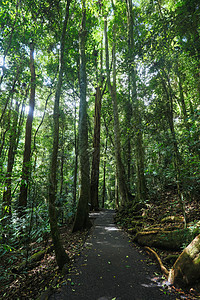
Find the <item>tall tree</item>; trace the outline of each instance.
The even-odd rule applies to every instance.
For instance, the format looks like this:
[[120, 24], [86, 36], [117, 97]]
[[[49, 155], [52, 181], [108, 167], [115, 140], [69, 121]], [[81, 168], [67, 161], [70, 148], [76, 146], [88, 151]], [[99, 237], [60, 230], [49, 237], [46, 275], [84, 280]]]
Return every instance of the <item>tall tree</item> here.
[[116, 24], [113, 25], [113, 47], [112, 51], [113, 55], [113, 83], [111, 84], [110, 68], [109, 63], [109, 50], [108, 46], [107, 25], [107, 19], [105, 19], [104, 24], [105, 49], [106, 59], [106, 64], [107, 82], [108, 88], [112, 101], [114, 120], [114, 135], [115, 157], [117, 169], [117, 179], [119, 187], [119, 191], [121, 196], [121, 203], [124, 204], [128, 202], [129, 200], [129, 193], [128, 188], [126, 182], [125, 171], [121, 156], [121, 151], [120, 130], [119, 123], [118, 106], [117, 102], [116, 79], [116, 39], [115, 41], [116, 35]]
[[95, 109], [94, 124], [93, 145], [93, 158], [92, 162], [91, 181], [91, 209], [95, 209], [95, 210], [99, 209], [98, 193], [99, 177], [99, 173], [100, 153], [100, 132], [101, 112], [101, 97], [102, 99], [101, 91], [99, 86], [96, 87], [95, 102]]
[[74, 223], [73, 228], [73, 232], [92, 226], [89, 219], [89, 213], [90, 193], [90, 169], [88, 149], [88, 135], [87, 112], [86, 89], [87, 88], [86, 71], [86, 60], [85, 49], [87, 32], [86, 27], [86, 13], [85, 0], [82, 0], [82, 17], [81, 28], [79, 34], [79, 42], [80, 64], [80, 74], [79, 72], [80, 80], [80, 96], [79, 119], [79, 149], [80, 171], [80, 194]]
[[103, 180], [102, 195], [102, 208], [104, 208], [106, 195], [106, 164], [107, 160], [106, 156], [107, 152], [107, 135], [106, 138], [104, 150], [103, 166]]
[[35, 103], [36, 78], [35, 70], [34, 53], [34, 44], [33, 40], [30, 44], [30, 61], [31, 83], [30, 95], [29, 104], [29, 112], [27, 118], [26, 124], [25, 141], [23, 160], [22, 170], [22, 174], [20, 188], [19, 200], [18, 205], [18, 209], [20, 214], [23, 213], [22, 209], [26, 208], [27, 204], [27, 198], [29, 182], [31, 169], [31, 149], [32, 131], [32, 127], [34, 111]]
[[57, 173], [58, 157], [59, 135], [59, 105], [63, 78], [64, 64], [65, 43], [66, 37], [66, 33], [67, 25], [69, 17], [69, 11], [71, 0], [68, 0], [66, 6], [65, 14], [65, 18], [63, 24], [62, 34], [60, 44], [59, 72], [58, 79], [55, 96], [53, 118], [54, 116], [53, 129], [53, 146], [51, 160], [50, 170], [49, 191], [49, 219], [51, 231], [52, 238], [54, 246], [56, 258], [57, 263], [59, 268], [62, 269], [65, 264], [70, 260], [64, 249], [61, 241], [58, 227], [57, 216], [55, 205], [57, 189]]
[[73, 205], [75, 208], [76, 204], [76, 200], [77, 186], [78, 164], [78, 149], [77, 136], [76, 119], [77, 115], [76, 111], [77, 111], [75, 96], [74, 98], [75, 107], [74, 112], [74, 143], [75, 157], [74, 174], [73, 191]]
[[135, 150], [136, 160], [136, 174], [137, 178], [136, 187], [136, 197], [137, 201], [144, 201], [146, 198], [146, 186], [144, 174], [144, 153], [143, 144], [142, 129], [142, 125], [139, 107], [137, 92], [136, 74], [135, 57], [135, 50], [134, 35], [133, 31], [134, 25], [132, 0], [126, 0], [127, 6], [127, 12], [128, 34], [128, 69], [129, 75], [128, 73], [129, 78], [130, 86], [129, 85], [133, 108], [132, 111], [133, 115], [134, 133]]
[[12, 172], [14, 164], [14, 162], [17, 146], [17, 127], [19, 111], [19, 104], [16, 100], [15, 109], [13, 112], [13, 121], [10, 136], [10, 143], [8, 152], [8, 156], [7, 169], [5, 181], [5, 186], [3, 194], [2, 213], [3, 216], [7, 215], [11, 216], [11, 192], [12, 176]]

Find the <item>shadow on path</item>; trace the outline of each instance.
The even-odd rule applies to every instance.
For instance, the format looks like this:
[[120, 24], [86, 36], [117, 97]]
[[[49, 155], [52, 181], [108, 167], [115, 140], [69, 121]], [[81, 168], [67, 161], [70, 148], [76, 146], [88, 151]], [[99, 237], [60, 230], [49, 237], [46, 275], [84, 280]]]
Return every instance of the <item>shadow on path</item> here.
[[173, 294], [166, 295], [162, 289], [162, 285], [153, 281], [154, 272], [158, 272], [157, 266], [148, 265], [149, 257], [139, 249], [130, 244], [129, 240], [126, 234], [115, 226], [113, 222], [114, 211], [110, 210], [104, 210], [90, 215], [96, 218], [94, 224], [91, 235], [86, 242], [85, 248], [79, 258], [74, 264], [74, 266], [67, 276], [67, 283], [64, 283], [60, 293], [53, 294], [50, 298], [52, 300], [60, 300], [64, 299], [69, 300], [155, 300], [179, 299]]

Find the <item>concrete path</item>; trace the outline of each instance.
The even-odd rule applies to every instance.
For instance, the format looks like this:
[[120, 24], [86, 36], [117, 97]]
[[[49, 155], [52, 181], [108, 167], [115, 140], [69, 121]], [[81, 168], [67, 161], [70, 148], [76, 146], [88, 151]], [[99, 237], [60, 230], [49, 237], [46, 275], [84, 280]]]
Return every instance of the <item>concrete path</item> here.
[[130, 244], [127, 234], [116, 228], [113, 222], [114, 211], [109, 210], [105, 210], [92, 215], [96, 217], [94, 227], [92, 230], [91, 235], [86, 242], [86, 246], [81, 255], [74, 264], [74, 266], [67, 277], [67, 283], [64, 283], [61, 292], [53, 294], [49, 300], [60, 300], [64, 299], [69, 300], [154, 300], [165, 300], [169, 299], [174, 300], [179, 298], [173, 294], [165, 294], [166, 290], [154, 280], [155, 276], [155, 272], [158, 272], [158, 268], [154, 265], [149, 264], [150, 259], [140, 248]]

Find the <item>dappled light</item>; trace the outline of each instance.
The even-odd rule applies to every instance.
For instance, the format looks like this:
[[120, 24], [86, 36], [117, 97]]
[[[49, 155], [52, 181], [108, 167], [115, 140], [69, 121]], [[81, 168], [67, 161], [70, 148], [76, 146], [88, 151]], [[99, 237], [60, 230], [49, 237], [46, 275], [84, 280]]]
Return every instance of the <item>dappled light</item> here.
[[108, 231], [119, 231], [118, 227], [117, 229], [113, 224], [113, 226], [107, 227], [105, 227], [105, 230]]
[[111, 0], [39, 0], [13, 1], [3, 0], [0, 6], [0, 255], [0, 299], [44, 299], [103, 300], [196, 299], [200, 298], [200, 84], [200, 9], [199, 0]]

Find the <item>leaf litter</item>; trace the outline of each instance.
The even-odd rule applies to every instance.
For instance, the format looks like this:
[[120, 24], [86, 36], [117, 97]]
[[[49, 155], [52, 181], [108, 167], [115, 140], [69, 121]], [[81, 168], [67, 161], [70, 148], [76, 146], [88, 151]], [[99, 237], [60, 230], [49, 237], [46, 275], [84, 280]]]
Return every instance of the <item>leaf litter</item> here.
[[[0, 277], [0, 299], [37, 299], [44, 291], [58, 289], [67, 283], [65, 276], [67, 274], [62, 274], [59, 270], [56, 263], [54, 251], [53, 250], [44, 255], [43, 259], [39, 261], [29, 265], [17, 274], [12, 270], [17, 270], [17, 266], [21, 263], [23, 259], [23, 255], [18, 252], [14, 255], [17, 257], [14, 261], [10, 258], [12, 257], [14, 251], [10, 252], [2, 259], [1, 264], [2, 266], [9, 275], [6, 280], [5, 276]], [[79, 256], [85, 242], [88, 233], [87, 231], [72, 233], [69, 227], [65, 225], [61, 227], [60, 231], [63, 244], [65, 250], [70, 258], [70, 263], [67, 271], [79, 275], [78, 271], [73, 269], [73, 262], [75, 258]], [[38, 244], [34, 243], [34, 249], [44, 250], [46, 246], [47, 247], [52, 245], [52, 241], [50, 237], [47, 244], [42, 242]], [[73, 288], [74, 283], [71, 281], [71, 285]]]

